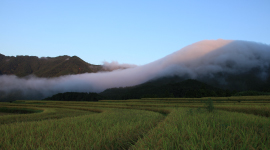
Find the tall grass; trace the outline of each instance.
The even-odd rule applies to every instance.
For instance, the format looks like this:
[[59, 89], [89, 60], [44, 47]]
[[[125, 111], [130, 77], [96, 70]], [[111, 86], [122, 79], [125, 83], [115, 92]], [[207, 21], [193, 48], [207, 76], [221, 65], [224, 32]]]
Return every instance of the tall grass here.
[[85, 102], [43, 101], [17, 101], [14, 103], [0, 103], [0, 107], [36, 109], [37, 110], [45, 110], [41, 113], [23, 114], [11, 114], [0, 116], [0, 149], [270, 149], [269, 134], [270, 136], [270, 105], [267, 103], [252, 103], [260, 101], [250, 99], [249, 97], [237, 97], [242, 100], [248, 99], [249, 103], [226, 101], [222, 102], [218, 101], [213, 98], [203, 98], [191, 103], [190, 100], [157, 100], [151, 99], [120, 101]]
[[164, 115], [149, 111], [121, 109], [111, 109], [102, 113], [93, 115], [87, 115], [76, 117], [72, 117], [55, 120], [49, 120], [29, 122], [15, 123], [7, 125], [0, 125], [0, 149], [56, 149], [94, 149], [98, 150], [103, 149], [126, 149], [136, 142], [138, 138], [143, 136], [150, 129], [155, 126], [158, 122], [164, 118]]
[[37, 121], [51, 119], [58, 119], [66, 117], [71, 117], [83, 115], [89, 114], [93, 114], [93, 112], [84, 111], [69, 109], [50, 108], [39, 108], [41, 109], [45, 110], [44, 111], [40, 113], [26, 114], [15, 114], [9, 113], [9, 115], [0, 116], [0, 125], [3, 124], [8, 124], [18, 122], [22, 122]]
[[205, 106], [208, 111], [209, 112], [213, 112], [214, 108], [213, 102], [210, 97], [205, 103]]
[[270, 141], [269, 137], [270, 133], [270, 123], [269, 118], [265, 118], [257, 116], [240, 113], [215, 110], [214, 113], [210, 113], [203, 109], [199, 110], [195, 109], [191, 110], [187, 108], [180, 108], [174, 110], [165, 120], [155, 128], [149, 132], [149, 134], [138, 141], [131, 149], [207, 149], [211, 150], [222, 149], [270, 149]]
[[12, 113], [21, 114], [35, 113], [39, 113], [44, 111], [41, 109], [32, 109], [20, 107], [15, 108], [17, 107], [0, 107], [0, 112]]
[[270, 107], [268, 106], [236, 106], [231, 105], [227, 106], [217, 106], [218, 109], [223, 110], [235, 112], [240, 112], [248, 114], [252, 114], [260, 116], [269, 117], [270, 117]]

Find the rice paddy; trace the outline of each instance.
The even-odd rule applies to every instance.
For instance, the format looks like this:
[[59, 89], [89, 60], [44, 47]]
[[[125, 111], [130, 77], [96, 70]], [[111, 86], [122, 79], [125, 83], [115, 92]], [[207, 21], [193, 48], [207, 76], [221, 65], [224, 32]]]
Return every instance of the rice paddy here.
[[95, 150], [106, 149], [167, 149], [171, 150], [180, 149], [211, 149], [215, 150], [220, 149], [270, 149], [270, 96], [232, 97], [216, 98], [212, 97], [214, 109], [212, 112], [207, 111], [205, 103], [209, 98], [194, 99], [190, 98], [175, 99], [141, 99], [121, 101], [113, 100], [104, 100], [96, 102], [54, 101], [16, 101], [12, 103], [8, 103], [4, 102], [0, 103], [0, 149], [16, 150], [21, 149], [69, 149], [74, 150], [91, 149]]

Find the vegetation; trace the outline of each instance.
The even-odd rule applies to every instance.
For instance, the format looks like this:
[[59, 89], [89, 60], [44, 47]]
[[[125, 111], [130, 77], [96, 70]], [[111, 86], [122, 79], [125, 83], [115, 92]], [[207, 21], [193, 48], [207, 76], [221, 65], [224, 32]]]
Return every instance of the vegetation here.
[[210, 97], [205, 103], [205, 108], [206, 108], [208, 112], [213, 112], [214, 109], [213, 102]]
[[[100, 93], [102, 95], [108, 99], [128, 99], [151, 98], [171, 98], [175, 97], [196, 98], [204, 97], [217, 96], [230, 96], [234, 93], [236, 92], [233, 91], [225, 90], [213, 87], [204, 83], [200, 82], [199, 81], [190, 79], [182, 81], [176, 77], [174, 78], [163, 78], [147, 82], [137, 86], [121, 88], [116, 88], [108, 89]], [[178, 81], [180, 82], [175, 83], [173, 82]]]
[[39, 58], [35, 56], [17, 56], [15, 57], [11, 56], [11, 57], [0, 54], [0, 74], [15, 75], [19, 77], [25, 77], [25, 76], [33, 74], [39, 77], [57, 77], [62, 75], [77, 74], [89, 72], [97, 72], [101, 70], [102, 70], [102, 66], [89, 64], [84, 61], [78, 57], [77, 56], [73, 56], [71, 57], [66, 55], [62, 56], [54, 57], [49, 57]]
[[[121, 100], [101, 100], [97, 102], [57, 101], [16, 101], [12, 103], [4, 102], [0, 103], [0, 108], [16, 109], [20, 109], [24, 108], [28, 109], [43, 110], [42, 112], [26, 114], [12, 114], [10, 113], [0, 116], [0, 149], [103, 149], [270, 149], [270, 139], [269, 141], [270, 127], [270, 96], [256, 96], [244, 97], [239, 96], [235, 97], [224, 97], [188, 98], [169, 98]], [[240, 99], [241, 102], [234, 101]]]
[[103, 97], [96, 93], [90, 93], [74, 92], [68, 92], [64, 93], [59, 93], [50, 97], [43, 99], [45, 100], [49, 100], [66, 101], [97, 101], [105, 98], [103, 98]]
[[152, 81], [136, 86], [132, 87], [120, 88], [116, 88], [108, 89], [98, 94], [96, 93], [85, 93], [73, 92], [59, 93], [50, 97], [44, 99], [47, 100], [72, 101], [96, 101], [104, 99], [135, 99], [151, 97], [164, 97], [168, 98], [180, 97], [184, 97], [188, 98], [193, 97], [197, 98], [209, 96], [230, 96], [233, 92], [226, 90], [218, 89], [198, 81], [189, 79], [178, 83], [164, 83], [159, 80], [157, 81]]
[[251, 96], [266, 95], [270, 95], [270, 92], [266, 92], [256, 91], [240, 91], [242, 92], [238, 92], [233, 95], [236, 96]]
[[32, 109], [24, 108], [20, 108], [6, 107], [0, 107], [0, 112], [15, 113], [21, 114], [34, 113], [42, 112], [44, 110]]
[[174, 110], [166, 119], [155, 128], [149, 132], [146, 136], [138, 141], [131, 149], [269, 149], [270, 145], [269, 138], [267, 134], [270, 132], [269, 127], [270, 125], [269, 118], [260, 118], [256, 116], [230, 112], [222, 111], [217, 111], [214, 113], [209, 113], [203, 110], [201, 111], [194, 110], [193, 113], [184, 108], [180, 108]]

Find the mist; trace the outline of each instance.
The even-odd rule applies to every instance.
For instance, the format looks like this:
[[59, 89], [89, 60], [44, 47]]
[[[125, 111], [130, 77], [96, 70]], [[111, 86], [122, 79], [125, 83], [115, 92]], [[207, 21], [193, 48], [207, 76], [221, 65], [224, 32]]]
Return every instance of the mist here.
[[[183, 76], [194, 79], [198, 79], [207, 78], [207, 80], [214, 78], [216, 73], [239, 74], [247, 72], [255, 68], [257, 68], [256, 76], [263, 81], [269, 77], [270, 59], [270, 46], [264, 44], [246, 41], [226, 40], [218, 39], [220, 40], [205, 40], [187, 46], [163, 58], [148, 64], [140, 66], [124, 64], [120, 65], [116, 62], [109, 63], [104, 61], [104, 66], [113, 71], [109, 72], [88, 73], [75, 75], [70, 75], [53, 78], [38, 78], [34, 76], [30, 76], [23, 78], [19, 78], [13, 75], [4, 75], [0, 76], [0, 99], [42, 99], [57, 93], [68, 92], [101, 92], [108, 88], [132, 86], [140, 84], [156, 78], [170, 76]], [[226, 84], [226, 80], [219, 79], [222, 84]]]
[[133, 68], [138, 66], [134, 64], [130, 64], [124, 63], [125, 64], [120, 64], [116, 61], [113, 61], [110, 63], [106, 61], [104, 61], [102, 66], [104, 70], [109, 71], [117, 70], [122, 69]]

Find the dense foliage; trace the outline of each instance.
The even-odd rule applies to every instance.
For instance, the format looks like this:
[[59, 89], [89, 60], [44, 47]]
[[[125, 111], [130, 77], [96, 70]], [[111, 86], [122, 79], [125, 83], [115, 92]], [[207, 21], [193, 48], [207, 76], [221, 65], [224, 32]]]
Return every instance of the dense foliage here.
[[236, 96], [251, 96], [266, 95], [270, 95], [270, 92], [266, 92], [256, 91], [240, 91], [242, 92], [238, 92], [233, 95]]
[[182, 97], [191, 98], [208, 97], [213, 96], [217, 97], [222, 96], [230, 96], [235, 92], [228, 90], [219, 89], [198, 81], [190, 79], [175, 83], [171, 82], [172, 80], [169, 78], [163, 78], [161, 79], [156, 80], [148, 82], [147, 82], [143, 84], [131, 87], [112, 88], [106, 90], [101, 93], [100, 94], [104, 96], [108, 99], [127, 99], [148, 98], [163, 98]]
[[103, 97], [96, 93], [88, 93], [72, 92], [67, 92], [65, 93], [59, 93], [50, 97], [44, 99], [44, 100], [48, 100], [65, 101], [97, 101], [103, 99]]

